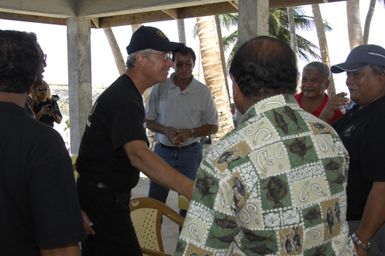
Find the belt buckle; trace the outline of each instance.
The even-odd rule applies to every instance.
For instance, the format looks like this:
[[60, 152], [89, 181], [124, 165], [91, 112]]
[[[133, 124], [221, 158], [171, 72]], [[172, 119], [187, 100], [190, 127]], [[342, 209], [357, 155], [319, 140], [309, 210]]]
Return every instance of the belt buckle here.
[[96, 184], [96, 188], [105, 189], [112, 189], [110, 187], [105, 184], [101, 182], [97, 182]]

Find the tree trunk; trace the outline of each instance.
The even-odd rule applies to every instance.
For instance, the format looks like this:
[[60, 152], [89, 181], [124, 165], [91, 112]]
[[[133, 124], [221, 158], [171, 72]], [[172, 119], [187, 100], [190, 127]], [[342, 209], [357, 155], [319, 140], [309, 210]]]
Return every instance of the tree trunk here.
[[215, 20], [214, 16], [197, 17], [197, 27], [200, 44], [200, 49], [202, 60], [202, 65], [206, 83], [212, 93], [216, 106], [218, 114], [218, 132], [212, 136], [213, 140], [215, 141], [223, 137], [227, 133], [234, 128], [231, 111], [230, 110], [230, 104], [225, 81], [221, 60], [219, 42]]
[[118, 69], [119, 74], [122, 75], [126, 70], [125, 62], [124, 61], [123, 56], [118, 45], [115, 37], [113, 32], [111, 28], [103, 28], [103, 30], [106, 36], [112, 52], [116, 65]]
[[291, 7], [287, 7], [287, 13], [289, 25], [290, 37], [290, 43], [291, 47], [296, 54], [297, 54], [298, 51], [297, 44], [295, 25], [293, 10], [293, 8]]
[[215, 21], [218, 35], [220, 51], [220, 55], [222, 64], [223, 71], [226, 88], [228, 95], [229, 100], [231, 98], [230, 94], [228, 81], [227, 78], [227, 72], [226, 61], [224, 53], [224, 49], [222, 37], [222, 32], [220, 22], [219, 15], [215, 15]]
[[354, 47], [363, 43], [362, 32], [361, 24], [360, 19], [360, 8], [359, 4], [360, 4], [359, 0], [348, 0], [350, 1], [346, 1], [347, 17], [348, 32], [350, 48], [354, 48]]
[[[317, 4], [313, 4], [312, 6], [312, 10], [318, 39], [321, 58], [322, 58], [322, 62], [329, 66], [330, 68], [330, 62], [328, 46], [325, 32], [324, 27], [324, 25], [319, 5]], [[332, 96], [335, 94], [335, 86], [333, 76], [331, 76], [330, 79], [330, 84], [327, 90], [329, 95]]]
[[370, 2], [368, 11], [366, 17], [364, 26], [363, 41], [364, 44], [368, 44], [369, 35], [371, 22], [374, 13], [376, 2], [378, 0], [371, 0]]

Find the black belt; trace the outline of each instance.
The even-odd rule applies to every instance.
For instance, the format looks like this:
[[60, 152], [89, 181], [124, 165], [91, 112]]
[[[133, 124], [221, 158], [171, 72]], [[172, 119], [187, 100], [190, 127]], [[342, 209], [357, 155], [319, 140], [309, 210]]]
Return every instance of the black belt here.
[[121, 194], [124, 195], [128, 195], [128, 198], [132, 197], [131, 196], [131, 191], [117, 191], [108, 185], [102, 182], [98, 181], [90, 180], [86, 180], [80, 179], [79, 178], [78, 183], [85, 186], [86, 187], [102, 189], [110, 191], [116, 194], [117, 195]]
[[159, 143], [161, 147], [163, 147], [169, 149], [186, 149], [194, 146], [199, 142], [195, 142], [188, 145], [184, 146], [168, 146], [161, 143]]
[[80, 178], [78, 182], [81, 184], [84, 184], [86, 186], [96, 188], [111, 190], [114, 190], [111, 187], [104, 183], [99, 181], [89, 180], [84, 180]]

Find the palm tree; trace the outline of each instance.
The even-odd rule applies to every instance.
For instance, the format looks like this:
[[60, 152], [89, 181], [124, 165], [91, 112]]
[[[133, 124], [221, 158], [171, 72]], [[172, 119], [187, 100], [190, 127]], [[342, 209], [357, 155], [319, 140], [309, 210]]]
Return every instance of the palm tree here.
[[[369, 7], [366, 17], [364, 27], [363, 38], [363, 42], [364, 44], [368, 44], [369, 34], [371, 21], [374, 13], [376, 2], [378, 0], [370, 0]], [[385, 4], [385, 1], [384, 2]]]
[[110, 28], [103, 28], [103, 30], [106, 36], [112, 52], [114, 59], [120, 75], [122, 75], [125, 71], [126, 70], [125, 63], [123, 57], [123, 56], [118, 45], [114, 34], [112, 28], [108, 27]]
[[[324, 22], [321, 13], [320, 8], [318, 4], [313, 4], [312, 6], [312, 10], [314, 18], [315, 25], [318, 39], [322, 62], [329, 66], [330, 68], [330, 64], [329, 51], [324, 27]], [[328, 94], [332, 96], [333, 95], [335, 94], [335, 86], [333, 76], [331, 76], [330, 79], [330, 84], [328, 88], [327, 87]]]
[[359, 0], [348, 0], [350, 1], [346, 1], [347, 17], [348, 33], [349, 37], [349, 41], [350, 47], [351, 49], [358, 45], [362, 44], [363, 42], [361, 23], [360, 16], [360, 4]]
[[218, 116], [218, 132], [212, 137], [214, 141], [218, 140], [231, 130], [234, 128], [230, 106], [229, 98], [225, 80], [225, 75], [222, 67], [222, 63], [219, 44], [219, 39], [214, 15], [213, 16], [199, 17], [198, 16], [196, 30], [198, 34], [200, 43], [200, 48], [202, 59], [202, 65], [206, 84], [209, 88], [213, 96], [217, 108]]
[[[371, 22], [374, 12], [376, 4], [376, 0], [370, 0], [367, 14], [365, 19], [364, 30], [362, 34], [360, 14], [360, 0], [350, 0], [346, 2], [346, 8], [348, 15], [347, 14], [349, 40], [350, 48], [352, 48], [360, 44], [367, 44], [369, 40], [369, 35]], [[385, 0], [378, 0], [381, 2], [385, 5]]]
[[293, 51], [297, 53], [296, 35], [295, 25], [294, 20], [294, 16], [293, 7], [287, 7], [288, 20], [289, 24], [290, 38], [290, 44]]
[[[290, 39], [289, 18], [287, 12], [287, 8], [277, 8], [273, 9], [270, 9], [269, 24], [269, 35], [282, 40], [290, 44]], [[309, 60], [308, 55], [319, 59], [320, 57], [316, 50], [317, 50], [317, 46], [312, 43], [305, 38], [297, 34], [296, 37], [296, 42], [298, 49], [299, 56], [305, 60]], [[311, 29], [314, 25], [313, 17], [305, 15], [302, 8], [297, 7], [293, 9], [294, 24], [296, 29], [307, 30]], [[230, 61], [237, 48], [236, 44], [238, 36], [238, 30], [235, 30], [225, 37], [223, 39], [225, 50], [231, 50], [229, 56]], [[230, 14], [221, 15], [221, 24], [229, 30], [237, 27], [238, 21], [238, 13], [232, 13]], [[330, 31], [330, 27], [325, 23], [325, 29]]]

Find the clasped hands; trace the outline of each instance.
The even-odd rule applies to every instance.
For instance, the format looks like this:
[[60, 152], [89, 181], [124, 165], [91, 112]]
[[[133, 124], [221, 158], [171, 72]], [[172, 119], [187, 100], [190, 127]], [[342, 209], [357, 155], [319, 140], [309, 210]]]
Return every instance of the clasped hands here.
[[189, 129], [178, 129], [171, 127], [167, 127], [166, 130], [165, 134], [172, 143], [176, 145], [183, 143], [186, 141], [190, 138], [191, 138], [191, 130]]

